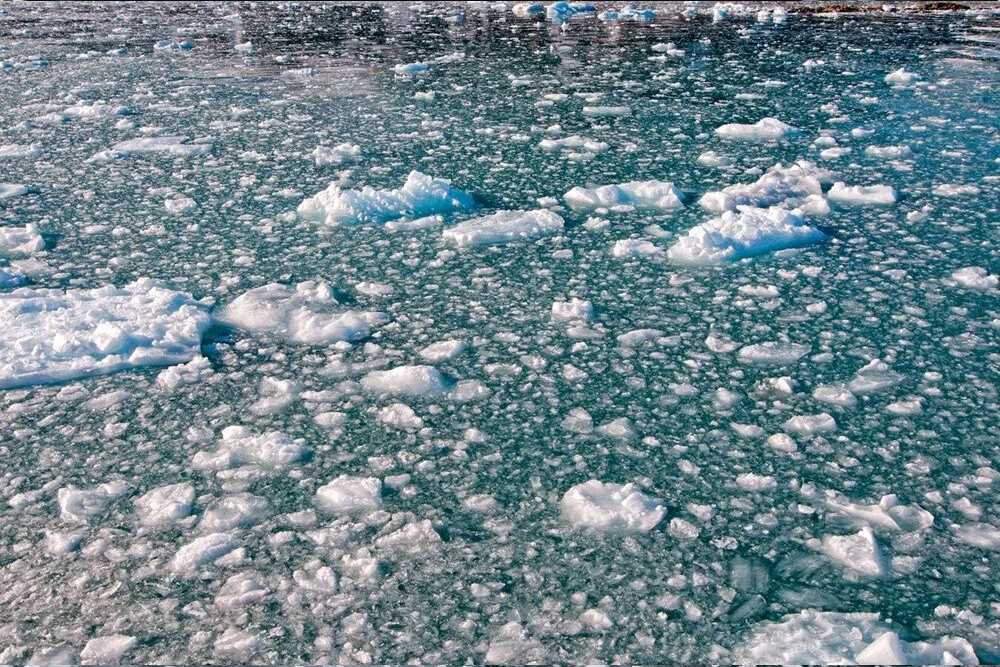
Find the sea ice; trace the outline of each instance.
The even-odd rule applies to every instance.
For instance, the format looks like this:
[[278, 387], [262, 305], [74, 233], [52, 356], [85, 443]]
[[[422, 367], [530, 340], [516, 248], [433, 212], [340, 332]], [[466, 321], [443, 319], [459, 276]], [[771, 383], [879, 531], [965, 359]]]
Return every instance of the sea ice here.
[[447, 393], [452, 383], [449, 379], [432, 366], [422, 365], [404, 365], [388, 370], [371, 371], [361, 379], [360, 383], [365, 390], [375, 394], [387, 396], [392, 395], [418, 397], [432, 397], [441, 396]]
[[885, 576], [888, 572], [888, 566], [872, 530], [866, 526], [854, 535], [838, 536], [825, 535], [822, 539], [822, 550], [830, 559], [842, 566], [869, 577], [878, 577]]
[[576, 186], [564, 194], [564, 199], [571, 208], [578, 210], [591, 210], [602, 207], [607, 208], [622, 205], [631, 205], [638, 208], [656, 210], [670, 210], [683, 207], [684, 194], [671, 183], [657, 180], [627, 182], [615, 185], [606, 185], [590, 189]]
[[219, 449], [213, 452], [198, 451], [192, 459], [192, 467], [198, 470], [219, 471], [246, 465], [255, 465], [267, 468], [283, 468], [303, 460], [309, 454], [304, 439], [293, 439], [287, 435], [276, 431], [257, 433], [245, 426], [229, 426], [222, 430], [222, 438]]
[[809, 346], [793, 343], [769, 341], [762, 343], [749, 345], [740, 349], [738, 353], [738, 359], [744, 363], [759, 365], [784, 365], [793, 363], [807, 354], [810, 350]]
[[442, 234], [443, 238], [460, 246], [475, 246], [500, 244], [515, 241], [527, 240], [557, 234], [563, 231], [564, 221], [562, 217], [546, 208], [528, 211], [521, 210], [511, 211], [501, 211], [491, 215], [471, 219], [444, 230]]
[[0, 388], [49, 383], [151, 365], [171, 365], [187, 362], [200, 354], [201, 337], [212, 321], [207, 309], [187, 294], [168, 289], [149, 279], [144, 278], [124, 286], [66, 290], [21, 288], [0, 295]]
[[241, 544], [240, 540], [232, 533], [212, 533], [197, 538], [179, 548], [170, 564], [170, 569], [174, 572], [180, 574], [190, 574], [237, 549]]
[[764, 208], [740, 206], [737, 211], [726, 211], [720, 216], [692, 228], [668, 250], [668, 256], [675, 261], [694, 264], [714, 264], [747, 258], [782, 249], [802, 246], [824, 240], [827, 236], [818, 229], [806, 223], [800, 215], [778, 207]]
[[664, 250], [647, 239], [622, 239], [615, 242], [612, 248], [612, 256], [619, 258], [646, 257], [656, 257], [664, 255]]
[[360, 147], [356, 144], [346, 143], [342, 143], [332, 147], [318, 146], [312, 151], [311, 155], [318, 166], [331, 165], [339, 165], [357, 158], [360, 154]]
[[211, 152], [212, 147], [211, 143], [186, 143], [189, 137], [181, 136], [163, 136], [159, 137], [143, 137], [129, 140], [115, 144], [109, 149], [98, 152], [92, 156], [90, 160], [103, 161], [126, 158], [132, 155], [155, 155], [159, 154], [176, 157], [188, 157], [205, 155]]
[[720, 126], [715, 131], [716, 135], [726, 139], [750, 141], [776, 141], [797, 136], [802, 132], [798, 129], [772, 117], [767, 117], [755, 123], [749, 124], [730, 123]]
[[188, 517], [192, 511], [196, 492], [190, 483], [178, 483], [154, 488], [135, 500], [135, 505], [140, 523], [147, 526], [159, 526], [178, 522]]
[[101, 484], [92, 488], [80, 488], [70, 485], [60, 488], [57, 493], [57, 497], [61, 518], [68, 522], [85, 522], [105, 512], [113, 500], [127, 491], [128, 487], [122, 480]]
[[831, 201], [848, 204], [864, 205], [868, 204], [879, 205], [891, 205], [897, 203], [898, 195], [895, 189], [890, 186], [883, 185], [861, 186], [848, 186], [841, 182], [835, 182], [827, 193], [827, 198]]
[[9, 183], [0, 183], [0, 201], [24, 195], [29, 192], [29, 188], [25, 184]]
[[370, 477], [353, 477], [342, 475], [341, 476], [319, 488], [316, 493], [317, 503], [329, 512], [341, 514], [362, 513], [382, 509], [382, 483], [379, 479]]
[[45, 242], [36, 225], [30, 223], [22, 227], [0, 227], [0, 257], [18, 257], [29, 256], [45, 249]]
[[957, 284], [968, 289], [981, 290], [988, 290], [995, 289], [1000, 283], [1000, 276], [993, 274], [989, 274], [986, 269], [979, 267], [972, 267], [970, 266], [954, 271], [951, 275], [952, 280]]
[[551, 309], [551, 320], [558, 322], [578, 322], [586, 324], [592, 322], [594, 317], [594, 313], [593, 304], [589, 301], [576, 298], [573, 298], [568, 301], [561, 301], [553, 302]]
[[772, 167], [754, 183], [731, 185], [719, 191], [710, 191], [702, 196], [698, 203], [705, 209], [719, 213], [730, 210], [734, 210], [739, 206], [766, 207], [780, 205], [791, 207], [805, 205], [810, 198], [823, 198], [822, 184], [831, 182], [835, 176], [834, 172], [821, 168], [808, 161], [800, 161], [787, 167], [779, 163]]
[[345, 225], [369, 223], [381, 223], [400, 218], [415, 218], [473, 208], [475, 204], [472, 195], [451, 187], [450, 180], [431, 177], [417, 171], [411, 171], [401, 188], [381, 190], [366, 186], [360, 190], [345, 189], [334, 183], [324, 190], [303, 201], [297, 208], [298, 214], [304, 218], [323, 222], [328, 225]]
[[566, 492], [561, 501], [561, 508], [565, 517], [576, 526], [606, 531], [622, 530], [640, 532], [647, 532], [657, 525], [666, 515], [666, 509], [658, 499], [648, 496], [637, 490], [633, 484], [622, 485], [591, 480], [572, 487]]

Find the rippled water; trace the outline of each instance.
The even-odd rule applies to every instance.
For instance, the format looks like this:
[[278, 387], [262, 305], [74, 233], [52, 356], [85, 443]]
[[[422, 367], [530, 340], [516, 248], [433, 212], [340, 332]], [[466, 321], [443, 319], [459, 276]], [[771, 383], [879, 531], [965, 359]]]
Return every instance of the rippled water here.
[[[28, 193], [0, 201], [0, 225], [39, 227], [47, 249], [11, 263], [30, 288], [90, 289], [149, 277], [204, 302], [215, 315], [244, 292], [270, 283], [327, 282], [345, 308], [387, 314], [362, 341], [307, 344], [216, 320], [201, 341], [212, 370], [168, 391], [154, 366], [0, 392], [0, 657], [17, 664], [62, 647], [75, 657], [96, 636], [136, 637], [119, 659], [130, 662], [585, 662], [729, 662], [759, 624], [809, 609], [878, 613], [910, 639], [965, 638], [984, 663], [1000, 657], [1000, 605], [997, 600], [998, 338], [998, 262], [1000, 22], [989, 12], [790, 16], [784, 25], [756, 23], [754, 11], [713, 24], [707, 2], [693, 18], [670, 6], [651, 21], [522, 18], [489, 3], [353, 6], [305, 4], [35, 5], [0, 5], [0, 143], [36, 147], [32, 155], [0, 158], [0, 181], [28, 185]], [[891, 185], [900, 195], [894, 206], [840, 205], [813, 221], [826, 241], [728, 264], [692, 267], [661, 256], [618, 257], [615, 241], [644, 238], [663, 251], [712, 214], [696, 203], [703, 193], [754, 180], [776, 163], [805, 159], [838, 173], [849, 185]], [[338, 179], [346, 187], [398, 188], [412, 169], [445, 180], [474, 197], [478, 210], [452, 212], [431, 229], [391, 231], [381, 224], [329, 226], [295, 215], [297, 205]], [[647, 532], [575, 526], [559, 508], [565, 492], [586, 480], [628, 484], [665, 506], [666, 517]], [[433, 364], [451, 382], [477, 380], [475, 395], [380, 396], [357, 383], [372, 370], [427, 363], [420, 350], [445, 339], [464, 341], [469, 349]], [[566, 220], [559, 234], [503, 245], [457, 248], [441, 229], [498, 210], [551, 208]], [[686, 195], [683, 209], [579, 211], [562, 205], [569, 189], [652, 179], [672, 183]], [[218, 473], [194, 464], [197, 454], [218, 451], [226, 426], [301, 438], [302, 457], [284, 466], [243, 460]], [[135, 500], [154, 487], [185, 482], [193, 486], [192, 517], [154, 528], [139, 520]], [[382, 480], [381, 510], [331, 512], [315, 491], [341, 474]], [[852, 534], [872, 525], [885, 570], [873, 578], [831, 558], [822, 538]], [[887, 526], [836, 510], [836, 502], [871, 505], [890, 493], [934, 516], [930, 526]], [[801, 133], [779, 142], [733, 141], [714, 135], [717, 126], [776, 117]], [[134, 154], [107, 160], [94, 155], [142, 136], [183, 136], [196, 154]], [[886, 386], [869, 391], [856, 381], [853, 404], [817, 399], [816, 387], [848, 385], [870, 361], [885, 362]], [[177, 549], [208, 533], [226, 536], [228, 556], [188, 569], [178, 566]], [[59, 489], [123, 484], [82, 519], [67, 514]], [[213, 502], [237, 493], [264, 499], [216, 532], [205, 526]], [[593, 322], [578, 326], [552, 320], [552, 303], [572, 298], [593, 302]], [[540, 141], [577, 135], [608, 145], [603, 151], [541, 149]], [[776, 364], [758, 364], [744, 348], [765, 343], [800, 352]], [[317, 164], [312, 151], [345, 143], [360, 147], [339, 164]], [[409, 423], [386, 423], [382, 408], [401, 401], [413, 409]], [[967, 266], [986, 270], [978, 290], [952, 277]], [[91, 119], [66, 112], [87, 99], [109, 106]], [[32, 355], [9, 333], [0, 333], [4, 354]], [[585, 409], [596, 429], [566, 427], [574, 409]], [[825, 414], [833, 421], [811, 431], [790, 418]], [[901, 68], [915, 75], [909, 86], [891, 87], [884, 77]], [[640, 328], [660, 331], [638, 346], [618, 338]], [[908, 153], [880, 158], [865, 148], [904, 145]], [[628, 115], [587, 115], [583, 107], [625, 107]], [[732, 159], [728, 166], [703, 165], [707, 150]], [[428, 63], [424, 73], [394, 72], [409, 63]], [[153, 49], [163, 39], [194, 48]]]

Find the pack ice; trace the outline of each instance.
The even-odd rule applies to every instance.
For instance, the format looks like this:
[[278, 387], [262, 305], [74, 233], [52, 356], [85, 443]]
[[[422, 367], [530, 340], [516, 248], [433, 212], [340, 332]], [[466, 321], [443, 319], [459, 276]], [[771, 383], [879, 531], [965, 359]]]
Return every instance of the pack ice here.
[[527, 211], [522, 210], [512, 211], [501, 211], [491, 215], [468, 220], [443, 231], [442, 235], [444, 239], [451, 241], [460, 246], [475, 246], [499, 244], [557, 234], [563, 230], [564, 222], [562, 217], [551, 211], [544, 209]]
[[668, 250], [668, 256], [675, 261], [693, 264], [714, 264], [751, 257], [782, 249], [806, 245], [824, 240], [827, 236], [818, 229], [806, 223], [800, 215], [778, 207], [762, 208], [739, 206], [737, 211], [726, 211], [720, 216], [692, 228]]
[[212, 321], [207, 308], [187, 294], [169, 289], [151, 280], [144, 278], [122, 287], [111, 286], [72, 290], [22, 288], [0, 295], [0, 388], [49, 383], [143, 366], [180, 364], [189, 361], [200, 354], [201, 337]]
[[297, 208], [298, 214], [306, 219], [319, 221], [329, 225], [347, 225], [369, 223], [381, 223], [401, 218], [416, 218], [473, 208], [475, 204], [473, 197], [468, 193], [452, 187], [449, 180], [432, 177], [417, 171], [411, 171], [402, 186], [396, 189], [377, 189], [367, 186], [359, 190], [345, 189], [334, 183], [324, 190], [304, 200]]
[[658, 210], [668, 210], [683, 207], [683, 193], [671, 183], [655, 180], [627, 182], [615, 185], [606, 185], [594, 188], [575, 187], [565, 193], [564, 199], [569, 206], [574, 209], [584, 210], [623, 205], [632, 205], [638, 208]]
[[591, 480], [572, 487], [564, 495], [560, 503], [563, 515], [574, 525], [597, 530], [619, 530], [641, 532], [648, 532], [660, 522], [666, 514], [666, 509], [660, 501], [637, 490], [633, 484], [625, 484], [605, 483], [598, 480]]

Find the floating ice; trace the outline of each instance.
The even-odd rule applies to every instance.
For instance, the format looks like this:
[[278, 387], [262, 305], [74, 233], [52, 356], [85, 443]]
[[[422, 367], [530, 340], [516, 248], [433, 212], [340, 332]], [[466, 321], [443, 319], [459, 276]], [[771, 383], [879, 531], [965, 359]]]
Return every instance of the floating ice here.
[[0, 201], [24, 195], [29, 192], [29, 188], [23, 184], [9, 183], [0, 183]]
[[844, 536], [835, 536], [827, 535], [822, 538], [822, 550], [830, 559], [842, 566], [869, 577], [880, 577], [888, 574], [888, 567], [874, 534], [870, 527], [864, 527], [857, 534]]
[[631, 114], [631, 108], [626, 106], [583, 106], [582, 113], [586, 116], [596, 117], [617, 116], [627, 116]]
[[113, 665], [123, 664], [122, 659], [126, 654], [138, 645], [138, 639], [134, 636], [119, 634], [109, 634], [90, 639], [79, 654], [83, 664]]
[[847, 389], [855, 394], [866, 395], [886, 390], [896, 386], [903, 380], [904, 376], [894, 371], [883, 361], [874, 359], [856, 372], [856, 376], [847, 384]]
[[810, 349], [807, 345], [784, 342], [771, 341], [745, 346], [739, 350], [738, 357], [741, 362], [758, 365], [785, 365], [793, 363], [808, 353]]
[[666, 509], [659, 500], [646, 495], [637, 490], [633, 484], [622, 485], [591, 480], [572, 487], [566, 492], [561, 501], [561, 508], [564, 516], [574, 525], [598, 530], [622, 530], [640, 532], [647, 532], [657, 525], [666, 515]]
[[318, 146], [312, 151], [311, 155], [318, 166], [331, 165], [339, 165], [357, 158], [360, 154], [360, 147], [356, 144], [346, 143], [342, 143], [332, 147]]
[[865, 154], [872, 157], [895, 160], [908, 157], [912, 155], [912, 149], [907, 145], [898, 145], [894, 146], [868, 146], [865, 150]]
[[173, 214], [180, 214], [191, 210], [197, 207], [195, 200], [189, 197], [176, 197], [178, 198], [165, 199], [164, 204], [167, 211]]
[[316, 493], [317, 503], [326, 510], [335, 513], [361, 513], [382, 509], [382, 483], [379, 479], [370, 477], [351, 477], [343, 475], [319, 488]]
[[657, 180], [636, 181], [613, 185], [606, 185], [594, 188], [575, 187], [565, 193], [564, 199], [571, 208], [579, 210], [590, 210], [603, 207], [608, 208], [621, 205], [631, 205], [638, 208], [658, 210], [669, 210], [683, 207], [684, 194], [671, 183]]
[[951, 274], [951, 278], [959, 285], [968, 289], [981, 290], [988, 290], [995, 289], [1000, 283], [1000, 276], [993, 274], [989, 274], [983, 267], [966, 267], [955, 271]]
[[461, 246], [491, 245], [531, 239], [557, 234], [563, 231], [564, 221], [562, 217], [546, 208], [528, 211], [520, 210], [498, 212], [488, 216], [470, 219], [443, 231], [442, 237]]
[[423, 419], [418, 416], [410, 406], [402, 403], [395, 403], [381, 409], [378, 414], [378, 418], [381, 423], [398, 428], [416, 430], [422, 428], [424, 424]]
[[162, 40], [155, 43], [153, 46], [154, 51], [171, 51], [190, 50], [194, 48], [194, 45], [189, 41], [176, 42], [171, 40]]
[[304, 460], [309, 452], [303, 439], [293, 439], [285, 434], [275, 431], [260, 434], [244, 426], [229, 426], [222, 430], [222, 439], [219, 449], [213, 452], [198, 451], [192, 459], [192, 467], [198, 470], [209, 471], [221, 471], [241, 466], [252, 465], [275, 469], [284, 468]]
[[573, 298], [568, 301], [558, 301], [553, 303], [551, 309], [551, 320], [558, 322], [580, 322], [586, 324], [592, 322], [594, 317], [594, 313], [593, 304], [589, 301], [576, 298]]
[[62, 114], [67, 117], [91, 119], [115, 116], [131, 115], [132, 111], [125, 106], [111, 105], [92, 100], [81, 101], [62, 110]]
[[573, 135], [568, 137], [557, 139], [544, 139], [539, 142], [539, 147], [545, 151], [549, 151], [579, 149], [592, 153], [599, 153], [608, 150], [610, 147], [608, 143], [602, 141], [598, 141], [577, 135]]
[[214, 372], [209, 359], [203, 356], [197, 356], [188, 363], [175, 365], [165, 369], [158, 374], [156, 380], [157, 384], [170, 392], [180, 386], [197, 383], [210, 375]]
[[972, 184], [940, 184], [933, 187], [932, 191], [936, 196], [951, 197], [977, 195], [981, 193], [980, 187]]
[[161, 137], [143, 137], [129, 140], [115, 144], [109, 149], [97, 153], [89, 159], [97, 161], [105, 161], [126, 158], [132, 155], [164, 155], [178, 157], [188, 157], [205, 155], [211, 152], [213, 146], [209, 143], [186, 143], [189, 137], [181, 136], [163, 136]]
[[848, 204], [865, 205], [869, 204], [878, 205], [890, 205], [895, 204], [899, 196], [893, 187], [884, 185], [862, 186], [847, 186], [842, 182], [835, 182], [827, 193], [828, 199], [835, 202]]
[[771, 168], [755, 182], [751, 184], [738, 184], [726, 187], [720, 191], [711, 191], [702, 196], [698, 203], [705, 209], [716, 212], [734, 210], [739, 206], [769, 207], [781, 204], [790, 207], [800, 206], [807, 203], [810, 198], [821, 198], [823, 194], [822, 185], [833, 180], [835, 173], [819, 167], [809, 161], [800, 161], [787, 167], [779, 163]]
[[748, 638], [732, 653], [733, 662], [744, 664], [896, 664], [926, 665], [957, 664], [976, 665], [980, 664], [972, 647], [965, 639], [949, 637], [927, 642], [903, 642], [891, 626], [881, 621], [878, 613], [849, 613], [829, 612], [807, 609], [798, 613], [784, 616], [779, 622], [766, 621], [756, 625]]
[[378, 190], [368, 186], [360, 190], [344, 189], [334, 183], [326, 189], [305, 200], [298, 206], [297, 211], [303, 218], [325, 222], [329, 225], [345, 225], [384, 222], [399, 218], [414, 218], [472, 208], [476, 205], [470, 194], [451, 187], [449, 180], [430, 177], [417, 171], [411, 171], [400, 189]]
[[170, 564], [170, 569], [174, 572], [180, 574], [190, 574], [237, 549], [241, 544], [240, 540], [232, 533], [212, 533], [195, 539], [179, 548]]
[[722, 125], [715, 130], [716, 135], [726, 139], [750, 141], [776, 141], [797, 136], [802, 132], [798, 129], [772, 117], [766, 117], [753, 124], [745, 124], [733, 123]]
[[44, 249], [45, 245], [44, 239], [39, 232], [36, 225], [30, 223], [22, 227], [0, 227], [0, 257], [8, 257], [29, 256]]
[[976, 547], [996, 551], [1000, 551], [1000, 529], [992, 525], [984, 523], [974, 523], [962, 526], [957, 526], [954, 528], [957, 540], [961, 542]]
[[200, 354], [201, 336], [212, 320], [205, 307], [187, 294], [167, 289], [148, 279], [144, 278], [120, 288], [110, 286], [92, 289], [67, 290], [22, 288], [0, 295], [0, 388], [50, 383], [150, 365], [169, 365], [187, 362]]
[[918, 75], [903, 68], [899, 68], [884, 77], [885, 83], [895, 88], [904, 88], [910, 86], [919, 79]]
[[617, 258], [646, 257], [655, 257], [664, 255], [664, 250], [647, 239], [623, 239], [615, 242], [612, 248], [612, 255]]
[[391, 232], [408, 231], [415, 231], [439, 227], [443, 224], [445, 218], [441, 215], [432, 215], [411, 220], [407, 219], [401, 219], [387, 222], [384, 226], [386, 230]]
[[250, 290], [235, 299], [219, 313], [219, 319], [250, 332], [275, 334], [296, 343], [315, 345], [323, 345], [341, 341], [356, 341], [368, 337], [373, 327], [386, 322], [387, 316], [381, 313], [342, 309], [334, 296], [332, 288], [326, 282], [306, 281], [293, 286], [274, 283]]
[[429, 345], [420, 351], [420, 356], [427, 361], [432, 363], [452, 360], [467, 350], [469, 346], [466, 342], [458, 340], [451, 339], [437, 342]]
[[828, 492], [826, 502], [829, 511], [833, 514], [840, 514], [868, 525], [875, 529], [908, 533], [923, 530], [931, 526], [934, 520], [933, 515], [917, 505], [902, 505], [895, 494], [883, 496], [877, 504], [856, 503], [836, 492]]
[[484, 658], [484, 663], [488, 665], [520, 665], [543, 664], [549, 662], [545, 648], [538, 639], [528, 636], [523, 626], [516, 621], [511, 621], [500, 628], [491, 640]]
[[39, 157], [42, 153], [41, 148], [34, 144], [29, 145], [9, 144], [2, 144], [0, 147], [0, 159], [11, 158], [34, 158]]
[[545, 6], [539, 3], [517, 3], [510, 9], [515, 16], [522, 17], [537, 16], [546, 12]]
[[425, 72], [429, 69], [429, 64], [422, 62], [416, 62], [412, 63], [405, 63], [394, 65], [392, 69], [398, 75], [413, 75]]
[[127, 491], [128, 486], [121, 480], [113, 482], [105, 483], [93, 488], [78, 488], [72, 485], [66, 486], [58, 490], [57, 497], [61, 518], [68, 522], [85, 522], [105, 512], [113, 500]]
[[202, 532], [222, 532], [253, 525], [264, 519], [269, 508], [267, 499], [247, 493], [238, 493], [224, 496], [211, 502], [205, 509], [201, 516], [198, 527]]
[[372, 371], [363, 377], [360, 382], [362, 387], [369, 392], [380, 395], [393, 395], [417, 397], [434, 397], [446, 394], [451, 386], [452, 382], [432, 366], [422, 365], [405, 365], [383, 371]]
[[778, 207], [764, 208], [740, 206], [737, 211], [726, 211], [720, 216], [692, 228], [668, 250], [668, 256], [675, 261], [694, 264], [714, 264], [747, 258], [782, 249], [803, 246], [824, 240], [827, 236], [818, 229], [807, 224], [800, 215]]
[[787, 431], [805, 437], [810, 437], [815, 434], [835, 431], [837, 427], [836, 421], [827, 412], [814, 415], [803, 415], [792, 417], [787, 420], [782, 424], [782, 428]]
[[152, 489], [137, 499], [135, 505], [140, 523], [147, 526], [156, 526], [165, 525], [181, 521], [191, 515], [196, 492], [190, 483], [177, 483]]

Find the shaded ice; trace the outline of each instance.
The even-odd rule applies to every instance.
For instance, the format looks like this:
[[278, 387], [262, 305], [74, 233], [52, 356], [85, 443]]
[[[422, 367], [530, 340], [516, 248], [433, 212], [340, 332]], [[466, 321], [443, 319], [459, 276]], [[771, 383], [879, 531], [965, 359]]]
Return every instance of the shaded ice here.
[[852, 535], [840, 536], [827, 535], [822, 538], [821, 547], [824, 554], [837, 564], [866, 576], [873, 577], [885, 576], [888, 572], [888, 565], [875, 536], [871, 528], [866, 526], [857, 533]]
[[591, 480], [572, 487], [566, 492], [561, 501], [562, 514], [574, 525], [599, 530], [623, 530], [641, 532], [647, 532], [657, 525], [666, 515], [666, 509], [659, 499], [648, 496], [637, 490], [633, 484], [622, 485]]
[[187, 362], [200, 354], [201, 337], [212, 321], [207, 309], [188, 294], [168, 289], [145, 277], [120, 288], [112, 286], [71, 290], [22, 288], [0, 295], [0, 388], [49, 383], [151, 365], [170, 365]]
[[773, 207], [765, 209], [746, 206], [740, 206], [737, 211], [725, 211], [721, 216], [695, 226], [679, 239], [668, 251], [668, 256], [675, 261], [694, 264], [714, 264], [746, 258], [782, 249], [806, 245], [824, 240], [827, 236], [818, 229], [806, 223], [800, 215], [781, 208]]
[[451, 187], [449, 180], [434, 178], [417, 171], [411, 171], [401, 188], [380, 190], [367, 186], [359, 190], [345, 189], [333, 182], [328, 188], [305, 200], [298, 206], [297, 211], [303, 218], [324, 222], [329, 225], [345, 225], [384, 222], [400, 218], [415, 218], [473, 208], [475, 204], [473, 197], [468, 193]]
[[222, 310], [219, 316], [220, 320], [251, 332], [275, 334], [296, 343], [321, 345], [342, 341], [357, 341], [370, 335], [373, 326], [385, 323], [388, 319], [387, 315], [377, 312], [346, 310], [341, 307], [328, 283], [318, 281], [305, 281], [293, 286], [274, 283], [250, 290], [238, 297]]
[[720, 191], [711, 191], [702, 196], [699, 203], [702, 207], [715, 212], [733, 210], [742, 205], [764, 207], [786, 204], [793, 207], [805, 204], [810, 197], [819, 198], [823, 196], [822, 185], [833, 180], [835, 172], [821, 168], [808, 161], [799, 161], [787, 167], [779, 163], [772, 167], [752, 184], [737, 184], [724, 188]]
[[25, 184], [11, 183], [0, 183], [0, 201], [1, 201], [23, 195], [29, 192], [29, 188]]
[[471, 219], [443, 231], [442, 237], [461, 246], [471, 246], [490, 245], [530, 239], [557, 234], [563, 230], [564, 222], [562, 217], [546, 208], [528, 211], [521, 210], [511, 211], [501, 211], [488, 216]]
[[22, 227], [0, 227], [0, 256], [15, 257], [29, 256], [44, 249], [45, 243], [35, 224], [30, 223]]

